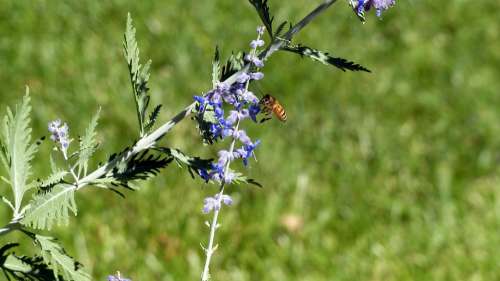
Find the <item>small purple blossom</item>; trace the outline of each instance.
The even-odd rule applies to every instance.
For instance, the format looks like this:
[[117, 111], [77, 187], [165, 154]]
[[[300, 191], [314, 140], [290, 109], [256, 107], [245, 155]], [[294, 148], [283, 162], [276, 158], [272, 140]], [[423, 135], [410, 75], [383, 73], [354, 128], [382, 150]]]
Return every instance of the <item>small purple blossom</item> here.
[[224, 195], [217, 194], [213, 197], [208, 197], [204, 199], [204, 205], [202, 210], [204, 214], [209, 214], [212, 210], [216, 211], [220, 210], [222, 203], [228, 206], [232, 205], [233, 201], [231, 197], [228, 195], [222, 194]]
[[48, 123], [48, 129], [51, 134], [51, 139], [55, 142], [60, 145], [61, 150], [63, 153], [66, 158], [66, 153], [68, 148], [71, 141], [69, 138], [69, 128], [67, 124], [65, 123], [63, 124], [61, 120], [57, 119]]
[[240, 83], [244, 83], [248, 81], [249, 79], [250, 81], [250, 75], [244, 72], [245, 73], [240, 74], [237, 79], [237, 82]]
[[248, 54], [245, 56], [245, 60], [250, 62], [254, 65], [259, 68], [263, 67], [264, 65], [263, 61], [259, 59], [256, 55]]
[[256, 48], [264, 46], [264, 41], [260, 39], [256, 39], [258, 40], [252, 40], [250, 44], [250, 46], [252, 49], [256, 49]]
[[260, 38], [261, 34], [262, 36], [265, 30], [265, 27], [264, 26], [260, 26], [258, 27], [257, 28], [257, 32]]
[[381, 17], [382, 12], [389, 9], [391, 7], [395, 5], [396, 1], [394, 0], [358, 0], [356, 6], [355, 4], [355, 9], [358, 15], [363, 15], [364, 10], [365, 11], [369, 11], [372, 7], [376, 10], [376, 13], [377, 17]]
[[259, 80], [263, 79], [264, 75], [262, 72], [253, 72], [255, 73], [250, 73], [250, 79], [255, 80]]
[[249, 115], [251, 119], [255, 122], [257, 122], [256, 115], [261, 111], [260, 106], [259, 106], [256, 104], [252, 104], [249, 108]]

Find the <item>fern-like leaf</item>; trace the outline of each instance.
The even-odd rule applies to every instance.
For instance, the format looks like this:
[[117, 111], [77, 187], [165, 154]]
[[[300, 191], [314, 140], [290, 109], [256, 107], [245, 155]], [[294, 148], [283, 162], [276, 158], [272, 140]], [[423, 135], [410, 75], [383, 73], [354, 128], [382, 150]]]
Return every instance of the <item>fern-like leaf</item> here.
[[260, 187], [262, 187], [262, 185], [253, 179], [247, 177], [241, 173], [233, 171], [234, 170], [229, 169], [229, 172], [233, 173], [234, 175], [233, 183], [236, 184], [251, 184]]
[[268, 0], [249, 0], [249, 2], [253, 5], [272, 39], [273, 35], [272, 28], [272, 23], [275, 17], [270, 14], [270, 10], [268, 4], [267, 5]]
[[45, 281], [64, 280], [64, 276], [60, 275], [56, 278], [54, 278], [54, 271], [50, 269], [44, 261], [42, 257], [38, 256], [32, 257], [23, 256], [19, 256], [12, 254], [7, 256], [4, 265], [0, 267], [3, 271], [5, 276], [14, 280], [25, 281]]
[[147, 85], [150, 76], [149, 71], [151, 63], [150, 59], [144, 66], [141, 66], [139, 58], [139, 50], [135, 36], [136, 30], [133, 25], [131, 16], [128, 13], [126, 29], [123, 44], [124, 54], [129, 70], [130, 77], [134, 95], [140, 131], [140, 135], [143, 136], [146, 132], [145, 128], [147, 109], [149, 104], [150, 98], [148, 94], [149, 89]]
[[159, 105], [157, 105], [151, 112], [149, 116], [148, 121], [145, 126], [145, 130], [148, 134], [150, 132], [157, 120], [162, 106], [161, 104]]
[[232, 53], [226, 63], [222, 68], [221, 74], [220, 81], [224, 81], [225, 80], [235, 73], [242, 69], [245, 63], [244, 59], [245, 55], [245, 53], [241, 52], [235, 53], [237, 54]]
[[47, 191], [51, 189], [53, 187], [63, 182], [65, 176], [69, 174], [69, 171], [60, 170], [54, 172], [45, 179], [41, 180], [39, 183], [38, 188], [42, 188], [42, 191]]
[[163, 157], [160, 155], [156, 155], [150, 154], [148, 150], [135, 155], [128, 160], [120, 163], [112, 171], [110, 177], [114, 178], [113, 184], [122, 186], [130, 189], [129, 182], [136, 180], [143, 180], [149, 178], [158, 174], [160, 170], [168, 165], [174, 158], [168, 157]]
[[81, 268], [82, 266], [66, 253], [62, 246], [57, 242], [55, 238], [46, 236], [38, 235], [34, 235], [35, 239], [35, 243], [39, 246], [41, 251], [41, 255], [44, 261], [53, 272], [53, 277], [55, 280], [59, 280], [59, 274], [63, 276], [62, 280], [85, 281], [90, 281], [91, 279], [89, 275]]
[[321, 63], [334, 66], [344, 71], [348, 70], [353, 71], [359, 71], [372, 72], [363, 66], [348, 60], [341, 58], [336, 57], [332, 57], [329, 53], [320, 51], [303, 45], [294, 45], [288, 42], [282, 49], [290, 52], [298, 54], [303, 57], [308, 57], [315, 61], [321, 62]]
[[97, 147], [96, 132], [95, 130], [97, 126], [100, 112], [100, 110], [98, 110], [91, 120], [91, 121], [85, 132], [85, 135], [81, 138], [80, 143], [80, 147], [78, 155], [79, 157], [77, 161], [78, 171], [79, 176], [83, 172], [84, 177], [87, 173], [88, 165], [88, 161], [95, 151]]
[[31, 142], [30, 114], [31, 108], [30, 103], [29, 90], [30, 89], [26, 88], [26, 94], [23, 99], [21, 105], [15, 107], [15, 114], [8, 108], [3, 124], [3, 137], [5, 142], [1, 147], [2, 161], [5, 161], [8, 167], [11, 185], [14, 196], [14, 206], [18, 212], [22, 203], [23, 196], [27, 189], [26, 183], [31, 173], [31, 166], [30, 162], [33, 158], [38, 148], [37, 144]]
[[43, 192], [34, 196], [34, 197], [30, 203], [30, 207], [22, 221], [23, 224], [38, 229], [50, 229], [55, 224], [59, 225], [64, 224], [68, 224], [69, 218], [69, 213], [72, 212], [75, 216], [77, 213], [77, 208], [74, 197], [75, 190], [73, 186], [66, 184], [59, 184], [50, 189], [48, 192]]
[[284, 29], [288, 22], [286, 21], [283, 22], [279, 25], [274, 33], [274, 37], [279, 37], [281, 36], [283, 31], [284, 31]]

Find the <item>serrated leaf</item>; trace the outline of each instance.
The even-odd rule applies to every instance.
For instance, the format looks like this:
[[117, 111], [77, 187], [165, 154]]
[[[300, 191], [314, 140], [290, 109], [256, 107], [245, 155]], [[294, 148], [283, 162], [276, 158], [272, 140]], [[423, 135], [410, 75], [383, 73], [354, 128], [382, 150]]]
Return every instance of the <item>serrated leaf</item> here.
[[262, 185], [256, 181], [247, 177], [241, 173], [233, 171], [234, 170], [229, 169], [228, 171], [234, 174], [233, 182], [231, 183], [236, 184], [242, 184], [242, 183], [255, 185], [259, 187], [262, 187]]
[[85, 281], [90, 281], [91, 279], [87, 273], [83, 271], [80, 264], [76, 262], [73, 258], [68, 255], [59, 243], [52, 237], [45, 236], [39, 235], [35, 235], [36, 244], [40, 247], [41, 251], [41, 255], [43, 259], [50, 269], [53, 271], [55, 280], [59, 280], [59, 273], [63, 276], [64, 280]]
[[242, 69], [245, 64], [244, 58], [245, 54], [245, 53], [241, 52], [236, 53], [236, 54], [232, 53], [231, 55], [223, 67], [222, 66], [220, 81], [224, 81], [232, 75]]
[[0, 160], [2, 163], [2, 164], [7, 172], [9, 171], [9, 165], [7, 157], [8, 157], [8, 153], [7, 148], [2, 138], [4, 136], [0, 136]]
[[220, 62], [220, 54], [218, 46], [216, 46], [215, 51], [214, 58], [212, 64], [212, 87], [215, 89], [219, 81], [220, 73], [221, 69]]
[[78, 173], [79, 175], [83, 172], [84, 177], [87, 173], [88, 165], [88, 161], [93, 154], [96, 150], [97, 146], [96, 133], [96, 129], [100, 113], [100, 108], [91, 120], [89, 125], [86, 130], [84, 135], [80, 141], [80, 147], [78, 155], [77, 165], [78, 169]]
[[[13, 254], [8, 256], [6, 260], [7, 260], [2, 268], [6, 276], [11, 276], [13, 280], [46, 281], [55, 281], [54, 273], [45, 263], [42, 257], [38, 256], [32, 257], [22, 256], [18, 256]], [[64, 280], [64, 276], [58, 275], [59, 280]]]
[[13, 255], [8, 255], [2, 267], [4, 267], [10, 270], [20, 272], [27, 273], [31, 271], [32, 271], [32, 267], [28, 264]]
[[145, 126], [145, 130], [148, 134], [150, 132], [157, 120], [162, 106], [161, 104], [159, 105], [157, 105], [150, 114], [148, 120], [148, 121]]
[[8, 108], [3, 124], [3, 137], [5, 142], [2, 146], [3, 161], [7, 163], [11, 186], [14, 196], [14, 205], [17, 212], [20, 208], [22, 203], [23, 196], [27, 189], [26, 183], [31, 173], [31, 166], [30, 162], [33, 158], [36, 152], [38, 147], [35, 143], [31, 143], [30, 112], [31, 111], [29, 91], [26, 87], [26, 92], [21, 104], [15, 107], [15, 114]]
[[146, 132], [145, 128], [147, 109], [149, 104], [150, 98], [148, 94], [149, 89], [147, 85], [150, 76], [149, 71], [151, 63], [150, 59], [142, 68], [139, 58], [139, 50], [135, 36], [136, 30], [133, 25], [131, 16], [128, 14], [125, 34], [123, 43], [124, 55], [128, 65], [131, 82], [136, 106], [137, 114], [140, 130], [140, 135], [143, 136]]
[[317, 61], [327, 65], [331, 65], [336, 67], [344, 71], [348, 70], [353, 71], [359, 71], [372, 72], [363, 66], [348, 60], [342, 58], [334, 57], [330, 56], [329, 53], [320, 51], [303, 45], [294, 45], [289, 43], [285, 45], [282, 49], [290, 52], [298, 54], [302, 56], [308, 57], [315, 61]]
[[287, 21], [285, 21], [283, 22], [279, 25], [274, 33], [274, 37], [279, 37], [281, 36], [284, 29], [287, 24]]
[[273, 37], [272, 27], [272, 23], [274, 19], [274, 16], [271, 16], [270, 11], [268, 4], [267, 5], [268, 0], [249, 0], [249, 2], [253, 5], [271, 37]]
[[70, 174], [69, 173], [68, 171], [61, 170], [59, 171], [53, 172], [53, 173], [39, 183], [39, 188], [41, 188], [44, 190], [48, 190], [56, 185], [61, 183], [66, 175]]
[[47, 192], [36, 194], [30, 203], [30, 207], [22, 221], [22, 224], [38, 229], [50, 229], [55, 224], [59, 225], [68, 223], [69, 219], [69, 213], [72, 212], [75, 216], [77, 213], [77, 207], [74, 198], [75, 187], [67, 184], [58, 184]]
[[160, 170], [168, 165], [173, 159], [170, 157], [163, 157], [160, 155], [156, 155], [150, 154], [148, 150], [147, 150], [135, 155], [126, 161], [122, 161], [121, 163], [117, 164], [115, 168], [111, 171], [111, 175], [106, 175], [114, 179], [114, 184], [129, 188], [129, 182], [136, 180], [143, 180], [151, 177], [159, 173]]

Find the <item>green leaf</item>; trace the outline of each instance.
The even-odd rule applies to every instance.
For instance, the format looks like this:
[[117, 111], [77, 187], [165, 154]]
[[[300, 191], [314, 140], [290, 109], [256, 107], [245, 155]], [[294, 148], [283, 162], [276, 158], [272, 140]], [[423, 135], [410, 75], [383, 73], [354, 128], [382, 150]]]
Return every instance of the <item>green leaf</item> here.
[[249, 0], [249, 2], [253, 5], [272, 39], [273, 35], [272, 28], [272, 23], [274, 19], [274, 16], [271, 16], [270, 11], [268, 4], [267, 5], [268, 0]]
[[281, 23], [276, 30], [274, 34], [274, 37], [279, 37], [281, 36], [284, 29], [288, 22], [286, 21], [285, 21]]
[[296, 45], [289, 43], [284, 45], [283, 50], [287, 51], [311, 58], [312, 60], [320, 62], [327, 65], [331, 65], [340, 69], [343, 71], [349, 70], [352, 71], [359, 71], [372, 72], [363, 66], [348, 60], [342, 58], [334, 57], [330, 56], [329, 53], [320, 51], [300, 44]]
[[[129, 183], [135, 180], [144, 180], [149, 178], [158, 174], [160, 170], [168, 165], [174, 158], [168, 157], [164, 157], [161, 155], [150, 154], [149, 149], [135, 155], [129, 159], [119, 162], [113, 170], [108, 174], [104, 178], [113, 179], [112, 181], [104, 180], [106, 181], [95, 181], [100, 184], [105, 184], [109, 182], [113, 185], [118, 185], [126, 188], [133, 189], [129, 185]], [[108, 161], [113, 161], [116, 157], [120, 157], [120, 155], [112, 155]]]
[[21, 223], [38, 229], [50, 229], [55, 224], [68, 224], [69, 218], [69, 213], [72, 212], [75, 216], [77, 213], [77, 207], [74, 198], [75, 187], [67, 184], [60, 184], [55, 186], [47, 192], [36, 194], [30, 203], [30, 207]]
[[69, 171], [60, 170], [54, 172], [45, 179], [40, 182], [38, 187], [43, 189], [44, 190], [48, 190], [58, 184], [62, 183], [63, 180], [65, 176], [69, 174]]
[[59, 243], [57, 243], [56, 239], [52, 237], [45, 236], [39, 235], [35, 235], [35, 243], [39, 246], [41, 250], [41, 254], [43, 259], [48, 266], [53, 271], [55, 280], [59, 280], [59, 273], [63, 276], [64, 280], [85, 281], [90, 281], [91, 279], [87, 273], [83, 271], [80, 264], [76, 262], [73, 258], [68, 255]]
[[4, 263], [3, 262], [3, 267], [4, 267], [10, 270], [20, 272], [27, 273], [33, 270], [31, 266], [20, 259], [13, 255], [8, 255]]
[[217, 85], [218, 84], [221, 70], [220, 61], [220, 54], [218, 46], [216, 46], [215, 51], [214, 57], [212, 65], [212, 86], [214, 89]]
[[16, 211], [19, 211], [22, 203], [23, 196], [27, 189], [26, 183], [31, 173], [31, 166], [30, 162], [33, 158], [36, 152], [38, 147], [35, 143], [31, 143], [30, 112], [31, 111], [29, 91], [26, 87], [26, 93], [21, 104], [15, 107], [15, 114], [8, 108], [3, 124], [3, 138], [5, 142], [1, 146], [2, 162], [6, 162], [10, 178], [10, 181], [14, 196], [14, 204]]
[[235, 176], [232, 183], [237, 184], [250, 184], [255, 185], [259, 187], [262, 187], [262, 185], [256, 181], [245, 176], [241, 173], [233, 171], [234, 170], [229, 169], [228, 171], [231, 173], [234, 173]]
[[162, 106], [161, 104], [159, 105], [157, 105], [150, 114], [148, 120], [148, 121], [145, 126], [145, 130], [148, 134], [150, 132], [157, 120]]
[[86, 130], [85, 135], [81, 138], [80, 142], [79, 159], [77, 160], [78, 172], [79, 176], [83, 172], [84, 177], [87, 173], [88, 165], [88, 161], [96, 150], [97, 146], [96, 134], [97, 135], [95, 130], [97, 126], [100, 113], [100, 108], [92, 118], [90, 123]]
[[222, 70], [220, 76], [220, 81], [224, 81], [232, 75], [242, 69], [245, 64], [244, 58], [245, 54], [242, 52], [235, 53], [237, 54], [232, 53], [226, 63], [222, 68]]
[[22, 256], [18, 256], [13, 254], [6, 257], [6, 260], [2, 268], [6, 276], [11, 276], [15, 280], [30, 280], [43, 281], [64, 280], [63, 276], [59, 274], [58, 279], [54, 277], [54, 271], [47, 266], [44, 261], [42, 257], [38, 256], [32, 257]]
[[131, 83], [133, 91], [140, 130], [140, 135], [142, 136], [146, 134], [146, 120], [147, 110], [150, 101], [150, 97], [148, 94], [149, 89], [147, 84], [149, 80], [150, 75], [149, 71], [151, 63], [150, 59], [143, 67], [140, 63], [139, 54], [140, 53], [135, 36], [136, 30], [133, 25], [131, 16], [128, 14], [125, 34], [123, 43], [124, 55], [128, 65]]

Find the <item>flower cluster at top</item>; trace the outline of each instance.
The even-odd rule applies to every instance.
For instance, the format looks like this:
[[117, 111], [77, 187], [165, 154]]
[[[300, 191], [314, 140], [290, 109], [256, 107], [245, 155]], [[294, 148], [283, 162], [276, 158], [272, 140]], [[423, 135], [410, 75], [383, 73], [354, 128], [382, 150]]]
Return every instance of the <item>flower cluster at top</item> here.
[[[213, 180], [222, 184], [229, 184], [235, 180], [236, 174], [229, 169], [229, 163], [236, 159], [242, 159], [245, 166], [248, 165], [249, 158], [253, 156], [254, 151], [261, 141], [257, 140], [253, 141], [241, 127], [240, 122], [245, 119], [250, 119], [257, 123], [257, 115], [260, 111], [259, 100], [252, 92], [248, 90], [248, 86], [251, 81], [263, 79], [263, 73], [254, 70], [264, 66], [263, 61], [258, 57], [257, 52], [258, 48], [264, 46], [264, 41], [260, 38], [264, 32], [264, 26], [257, 29], [258, 36], [256, 40], [252, 40], [250, 44], [251, 50], [249, 54], [245, 56], [245, 60], [251, 64], [250, 71], [241, 73], [233, 84], [228, 84], [224, 82], [219, 82], [215, 88], [203, 96], [195, 96], [194, 98], [198, 105], [198, 113], [203, 115], [206, 111], [213, 112], [213, 119], [209, 126], [209, 131], [214, 139], [222, 139], [231, 138], [232, 142], [229, 150], [220, 150], [218, 153], [218, 159], [216, 163], [213, 163], [209, 170], [200, 170], [200, 176], [206, 181]], [[209, 213], [212, 209], [218, 210], [222, 202], [227, 205], [231, 203], [231, 197], [222, 194], [218, 197], [210, 197], [205, 200], [204, 212]], [[228, 105], [230, 109], [224, 109], [224, 105]]]
[[55, 143], [60, 145], [60, 148], [65, 158], [67, 158], [67, 150], [71, 141], [69, 138], [69, 128], [67, 124], [66, 123], [62, 124], [61, 120], [58, 119], [53, 121], [49, 122], [48, 127], [49, 132], [51, 133], [51, 137], [50, 137]]
[[381, 17], [382, 11], [388, 10], [391, 7], [395, 5], [395, 0], [357, 0], [357, 5], [353, 5], [355, 8], [358, 15], [363, 15], [364, 11], [368, 11], [373, 7], [376, 11], [376, 13], [377, 17]]

